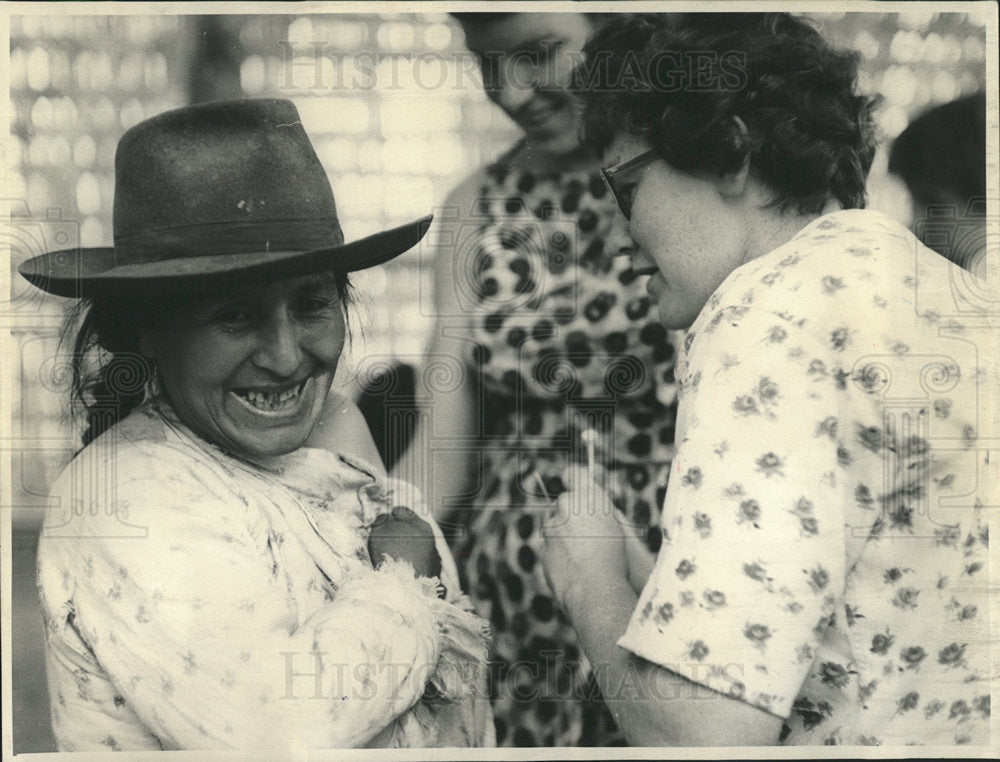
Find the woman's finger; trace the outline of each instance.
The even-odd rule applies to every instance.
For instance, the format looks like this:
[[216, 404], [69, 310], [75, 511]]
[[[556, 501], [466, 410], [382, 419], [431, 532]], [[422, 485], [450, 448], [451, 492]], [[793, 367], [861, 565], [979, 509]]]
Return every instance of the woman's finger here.
[[588, 482], [592, 482], [592, 477], [588, 469], [581, 464], [575, 463], [571, 463], [565, 470], [562, 478], [564, 482], [569, 490], [581, 490]]
[[544, 530], [542, 534], [543, 539], [550, 534], [553, 528], [565, 523], [565, 519], [568, 514], [565, 507], [570, 493], [563, 493], [558, 499], [553, 502], [551, 506], [544, 515], [542, 525]]

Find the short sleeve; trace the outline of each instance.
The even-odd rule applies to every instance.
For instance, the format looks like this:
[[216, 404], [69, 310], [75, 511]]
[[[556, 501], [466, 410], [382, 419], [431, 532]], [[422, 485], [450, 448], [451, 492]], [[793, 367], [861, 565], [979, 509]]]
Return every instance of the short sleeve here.
[[774, 312], [728, 306], [694, 327], [680, 366], [679, 438], [663, 512], [664, 546], [619, 646], [710, 688], [783, 717], [787, 716], [810, 668], [818, 641], [842, 594], [845, 579], [844, 494], [848, 482], [838, 455], [836, 428], [848, 395], [822, 344]]

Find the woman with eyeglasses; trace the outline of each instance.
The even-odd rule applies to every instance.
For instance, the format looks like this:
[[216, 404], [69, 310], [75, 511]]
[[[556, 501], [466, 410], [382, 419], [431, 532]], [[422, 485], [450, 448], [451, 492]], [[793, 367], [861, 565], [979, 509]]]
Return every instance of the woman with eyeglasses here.
[[[460, 359], [467, 382], [456, 390], [427, 387], [426, 423], [394, 473], [423, 486], [440, 520], [457, 532], [453, 548], [469, 594], [494, 631], [492, 684], [498, 744], [506, 746], [604, 745], [622, 742], [590, 672], [582, 662], [573, 628], [555, 607], [538, 560], [540, 512], [564, 489], [562, 474], [570, 462], [589, 459], [604, 477], [637, 540], [636, 557], [650, 563], [660, 539], [656, 525], [673, 443], [674, 341], [655, 319], [651, 301], [626, 260], [614, 258], [614, 202], [601, 179], [596, 162], [579, 142], [580, 105], [567, 90], [571, 72], [598, 18], [582, 14], [518, 13], [457, 13], [469, 49], [478, 57], [488, 95], [523, 131], [523, 137], [496, 162], [477, 171], [451, 194], [437, 224], [437, 317], [430, 360]], [[470, 494], [457, 494], [462, 473], [471, 474]]]
[[[981, 442], [982, 404], [999, 387], [984, 311], [971, 300], [955, 301], [968, 274], [922, 244], [900, 224], [864, 208], [866, 177], [874, 151], [871, 99], [858, 93], [856, 56], [834, 50], [808, 22], [787, 14], [643, 15], [611, 24], [588, 43], [582, 80], [587, 138], [601, 151], [632, 242], [626, 253], [654, 299], [665, 328], [689, 328], [677, 365], [679, 396], [677, 448], [661, 520], [665, 543], [641, 592], [630, 581], [621, 521], [599, 486], [578, 469], [548, 520], [544, 564], [552, 585], [607, 693], [627, 685], [632, 699], [611, 705], [630, 744], [655, 746], [988, 744], [991, 688], [988, 557], [989, 454]], [[626, 70], [639, 79], [630, 88], [614, 87]]]

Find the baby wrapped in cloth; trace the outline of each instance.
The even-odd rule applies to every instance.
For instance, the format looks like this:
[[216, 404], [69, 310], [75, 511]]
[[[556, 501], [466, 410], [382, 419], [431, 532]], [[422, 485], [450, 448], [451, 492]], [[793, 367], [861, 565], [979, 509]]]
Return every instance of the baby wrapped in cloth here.
[[409, 563], [387, 559], [375, 569], [367, 549], [369, 526], [396, 506], [393, 484], [378, 479], [368, 465], [314, 447], [253, 463], [231, 457], [190, 432], [162, 400], [152, 400], [82, 451], [59, 480], [39, 549], [39, 583], [49, 643], [48, 676], [55, 734], [62, 750], [390, 747], [493, 745], [493, 725], [484, 685], [488, 640], [486, 622], [468, 612], [451, 556], [436, 525], [433, 529], [442, 565], [440, 580], [416, 576]]

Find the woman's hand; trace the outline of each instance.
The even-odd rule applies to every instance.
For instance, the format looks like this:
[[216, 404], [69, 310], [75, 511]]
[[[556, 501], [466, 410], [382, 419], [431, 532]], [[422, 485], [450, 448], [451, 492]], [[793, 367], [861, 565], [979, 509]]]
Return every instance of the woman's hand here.
[[382, 563], [385, 557], [410, 562], [417, 576], [441, 577], [442, 563], [435, 544], [434, 534], [429, 524], [421, 519], [411, 510], [403, 506], [396, 506], [391, 513], [381, 514], [374, 521], [369, 532], [368, 547], [370, 558], [376, 568]]
[[619, 513], [604, 490], [591, 479], [583, 467], [571, 465], [564, 478], [570, 489], [561, 495], [543, 527], [544, 540], [543, 563], [548, 582], [563, 609], [569, 611], [575, 601], [588, 590], [601, 585], [610, 579], [627, 579], [628, 573], [625, 539]]
[[644, 540], [632, 532], [626, 532], [624, 537], [628, 569], [628, 578], [631, 585], [636, 594], [640, 595], [646, 584], [655, 566], [656, 560], [656, 555], [650, 551]]

